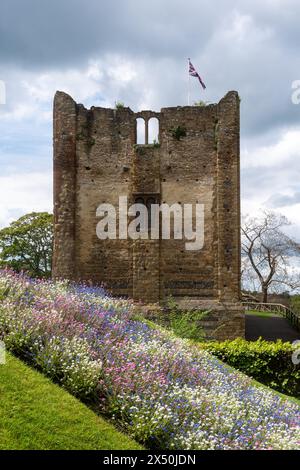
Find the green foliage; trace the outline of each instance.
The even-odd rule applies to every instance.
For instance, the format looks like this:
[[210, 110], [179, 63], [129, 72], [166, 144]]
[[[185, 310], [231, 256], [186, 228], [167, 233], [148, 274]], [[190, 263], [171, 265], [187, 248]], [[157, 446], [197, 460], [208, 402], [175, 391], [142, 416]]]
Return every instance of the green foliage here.
[[79, 141], [84, 140], [85, 138], [85, 134], [82, 132], [80, 132], [76, 134], [76, 140]]
[[292, 310], [296, 313], [300, 314], [300, 295], [293, 295], [290, 300], [290, 306], [291, 310]]
[[195, 101], [194, 104], [194, 106], [203, 107], [207, 106], [208, 102], [201, 100], [197, 101]]
[[134, 149], [136, 153], [140, 156], [142, 156], [146, 154], [146, 150], [145, 147], [146, 147], [145, 145], [135, 144], [134, 145]]
[[208, 351], [226, 363], [243, 372], [258, 381], [282, 393], [297, 397], [300, 397], [300, 365], [294, 365], [292, 361], [292, 355], [296, 347], [290, 343], [279, 340], [276, 342], [270, 342], [260, 339], [254, 342], [249, 342], [240, 338], [232, 341], [202, 343], [200, 347]]
[[7, 299], [8, 293], [9, 295], [10, 288], [5, 286], [0, 286], [0, 302], [4, 300], [6, 297]]
[[87, 140], [87, 146], [89, 147], [93, 147], [91, 146], [95, 145], [96, 141], [95, 140], [93, 137], [89, 137]]
[[36, 213], [34, 212], [25, 215], [10, 224], [10, 226], [0, 230], [0, 267], [10, 267], [18, 272], [22, 270], [28, 272], [30, 276], [37, 277], [49, 277], [51, 273], [53, 233], [53, 216], [45, 212]]
[[159, 148], [160, 146], [159, 142], [155, 139], [154, 138], [152, 145], [154, 148]]
[[147, 154], [147, 149], [160, 148], [160, 143], [158, 142], [154, 139], [152, 144], [134, 144], [133, 147], [136, 153], [137, 153], [141, 156], [143, 156]]
[[186, 128], [183, 126], [178, 126], [170, 129], [169, 131], [171, 134], [173, 138], [179, 141], [181, 138], [186, 136]]
[[162, 325], [172, 330], [176, 336], [183, 338], [199, 341], [204, 340], [205, 335], [201, 322], [206, 316], [208, 312], [202, 311], [195, 309], [188, 310], [180, 308], [173, 297], [169, 296], [167, 300], [164, 317], [160, 316], [155, 320]]
[[192, 339], [197, 340], [204, 339], [205, 334], [203, 328], [198, 323], [203, 320], [207, 313], [202, 311], [196, 310], [190, 311], [177, 313], [173, 312], [171, 314], [171, 327], [176, 335], [182, 338]]
[[123, 109], [125, 106], [123, 102], [119, 101], [115, 102], [115, 108], [118, 109]]

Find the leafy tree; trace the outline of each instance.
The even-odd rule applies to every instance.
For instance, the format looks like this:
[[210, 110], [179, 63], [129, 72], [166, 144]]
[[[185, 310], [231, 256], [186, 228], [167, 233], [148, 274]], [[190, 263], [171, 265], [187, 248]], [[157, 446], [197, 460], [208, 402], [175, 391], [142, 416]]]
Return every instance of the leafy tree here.
[[34, 277], [49, 277], [51, 273], [53, 235], [53, 215], [46, 212], [41, 212], [37, 213], [33, 212], [25, 215], [10, 224], [10, 226], [0, 230], [0, 267], [8, 266], [17, 271], [24, 270]]

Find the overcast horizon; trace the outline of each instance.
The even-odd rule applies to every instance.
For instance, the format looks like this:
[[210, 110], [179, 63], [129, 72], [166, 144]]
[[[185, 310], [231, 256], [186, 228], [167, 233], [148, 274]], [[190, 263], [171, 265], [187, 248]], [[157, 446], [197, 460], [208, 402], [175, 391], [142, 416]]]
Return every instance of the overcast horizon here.
[[187, 87], [188, 79], [187, 58], [188, 56], [208, 87], [203, 91], [197, 79], [191, 78], [191, 102], [202, 100], [211, 103], [217, 102], [230, 90], [237, 90], [241, 98], [241, 173], [242, 213], [256, 215], [259, 210], [274, 210], [283, 214], [293, 223], [288, 231], [300, 241], [300, 193], [299, 180], [300, 106], [292, 103], [292, 83], [300, 78], [299, 31], [300, 3], [294, 0], [243, 1], [223, 0], [214, 4], [196, 0], [190, 0], [184, 3], [174, 0], [139, 2], [131, 0], [103, 2], [76, 0], [54, 0], [50, 3], [33, 0], [2, 0], [0, 10], [0, 79], [6, 84], [6, 104], [0, 104], [0, 166], [0, 228], [27, 212], [45, 210], [52, 211], [52, 102], [56, 90], [64, 91], [86, 106], [114, 107], [116, 101], [121, 101], [135, 111], [143, 109], [159, 110], [168, 106], [187, 105]]

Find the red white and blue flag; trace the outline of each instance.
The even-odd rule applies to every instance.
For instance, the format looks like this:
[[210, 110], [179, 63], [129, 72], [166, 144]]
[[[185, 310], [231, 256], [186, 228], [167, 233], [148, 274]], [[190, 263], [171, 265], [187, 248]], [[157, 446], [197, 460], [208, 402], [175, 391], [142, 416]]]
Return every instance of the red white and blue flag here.
[[202, 80], [200, 76], [194, 67], [190, 60], [191, 59], [187, 59], [189, 60], [189, 75], [194, 77], [198, 78], [199, 81], [203, 89], [206, 89], [206, 86]]

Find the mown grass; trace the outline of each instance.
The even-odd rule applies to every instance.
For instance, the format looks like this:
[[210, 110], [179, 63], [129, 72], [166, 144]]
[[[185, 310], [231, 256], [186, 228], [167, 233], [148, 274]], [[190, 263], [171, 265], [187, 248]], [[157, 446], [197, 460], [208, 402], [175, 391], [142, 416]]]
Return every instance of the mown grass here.
[[114, 426], [95, 414], [82, 403], [38, 372], [34, 370], [7, 352], [6, 359], [6, 364], [0, 364], [0, 450], [15, 450], [56, 450], [61, 449], [68, 450], [72, 449], [81, 450], [110, 450], [143, 449], [140, 445], [126, 435], [118, 431]]
[[262, 311], [248, 310], [250, 311], [246, 311], [247, 316], [248, 315], [260, 317], [264, 318], [268, 318], [281, 317], [282, 319], [282, 315], [279, 314], [274, 312]]

